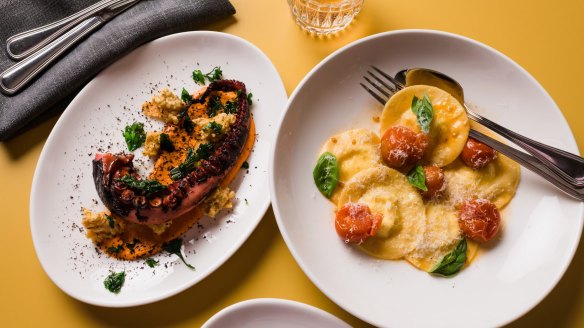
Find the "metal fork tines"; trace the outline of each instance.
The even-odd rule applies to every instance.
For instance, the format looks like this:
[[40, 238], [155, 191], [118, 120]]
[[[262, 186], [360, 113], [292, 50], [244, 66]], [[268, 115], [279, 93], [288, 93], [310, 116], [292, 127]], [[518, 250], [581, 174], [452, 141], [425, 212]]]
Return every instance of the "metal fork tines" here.
[[[507, 145], [471, 128], [469, 136], [491, 147], [517, 162], [526, 168], [539, 175], [567, 194], [579, 200], [584, 200], [584, 188], [577, 187], [565, 181], [565, 179], [556, 172], [545, 165], [537, 158]], [[393, 77], [374, 66], [372, 66], [374, 73], [370, 70], [363, 77], [368, 84], [359, 83], [369, 94], [381, 104], [385, 105], [391, 96], [405, 87], [405, 86]]]

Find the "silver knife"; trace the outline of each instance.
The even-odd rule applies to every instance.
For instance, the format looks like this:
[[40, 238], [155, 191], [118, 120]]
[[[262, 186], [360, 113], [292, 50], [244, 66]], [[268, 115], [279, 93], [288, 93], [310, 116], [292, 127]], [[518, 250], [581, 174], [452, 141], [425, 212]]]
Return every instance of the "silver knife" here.
[[102, 0], [74, 14], [62, 19], [43, 26], [19, 33], [8, 38], [6, 42], [6, 50], [9, 57], [15, 60], [20, 60], [43, 47], [50, 42], [54, 40], [82, 21], [104, 9], [122, 0]]
[[12, 95], [16, 93], [32, 79], [40, 73], [64, 52], [90, 33], [103, 25], [117, 15], [139, 2], [141, 0], [123, 0], [102, 10], [95, 15], [84, 20], [66, 33], [20, 62], [12, 66], [0, 74], [0, 91], [7, 95]]

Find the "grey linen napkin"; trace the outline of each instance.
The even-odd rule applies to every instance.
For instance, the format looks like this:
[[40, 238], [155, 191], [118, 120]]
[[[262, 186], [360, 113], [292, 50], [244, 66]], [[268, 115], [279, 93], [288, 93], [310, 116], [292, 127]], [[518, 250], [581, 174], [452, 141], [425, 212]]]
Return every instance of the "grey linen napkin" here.
[[[64, 109], [78, 91], [100, 71], [125, 54], [146, 42], [168, 34], [195, 29], [234, 14], [235, 10], [228, 0], [144, 0], [116, 17], [73, 48], [17, 95], [10, 96], [0, 95], [0, 140], [3, 141], [17, 134], [28, 126], [46, 118], [52, 114]], [[0, 4], [0, 71], [3, 71], [16, 62], [9, 59], [5, 51], [7, 38], [12, 35], [63, 18], [98, 1], [95, 0], [2, 0]]]

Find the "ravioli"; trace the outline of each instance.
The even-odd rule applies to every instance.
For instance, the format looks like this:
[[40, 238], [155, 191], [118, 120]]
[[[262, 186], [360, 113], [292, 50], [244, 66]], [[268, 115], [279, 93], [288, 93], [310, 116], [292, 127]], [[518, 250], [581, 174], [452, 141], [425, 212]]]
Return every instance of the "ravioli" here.
[[435, 165], [443, 167], [454, 161], [462, 150], [468, 137], [470, 126], [466, 111], [459, 101], [448, 93], [435, 87], [423, 85], [415, 85], [403, 89], [392, 96], [385, 106], [380, 119], [380, 132], [381, 136], [391, 126], [399, 125], [407, 127], [417, 133], [421, 131], [417, 118], [411, 108], [413, 96], [420, 98], [427, 94], [431, 101], [434, 112], [428, 136], [429, 144], [422, 162], [427, 165]]
[[337, 159], [339, 167], [339, 176], [340, 182], [333, 194], [331, 198], [334, 203], [338, 200], [338, 196], [341, 192], [345, 183], [358, 173], [366, 169], [379, 164], [381, 160], [379, 148], [380, 140], [376, 134], [366, 129], [352, 129], [330, 137], [322, 147], [321, 153], [328, 152], [332, 153]]
[[382, 165], [377, 165], [359, 173], [346, 183], [338, 201], [338, 208], [349, 202], [359, 203], [367, 205], [373, 213], [378, 213], [384, 216], [380, 228], [375, 236], [367, 240], [360, 246], [362, 250], [373, 256], [384, 259], [398, 259], [402, 258], [412, 251], [422, 239], [426, 223], [425, 209], [421, 196], [409, 183], [404, 175], [395, 170]]

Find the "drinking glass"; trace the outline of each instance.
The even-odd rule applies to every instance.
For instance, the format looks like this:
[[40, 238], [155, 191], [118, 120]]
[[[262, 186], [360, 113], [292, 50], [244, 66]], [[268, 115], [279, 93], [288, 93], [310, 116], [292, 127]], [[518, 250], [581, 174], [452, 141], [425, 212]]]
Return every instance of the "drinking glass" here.
[[354, 17], [358, 14], [362, 7], [364, 0], [287, 0], [293, 17], [298, 25], [310, 32], [317, 34], [331, 34], [340, 31], [350, 24]]

